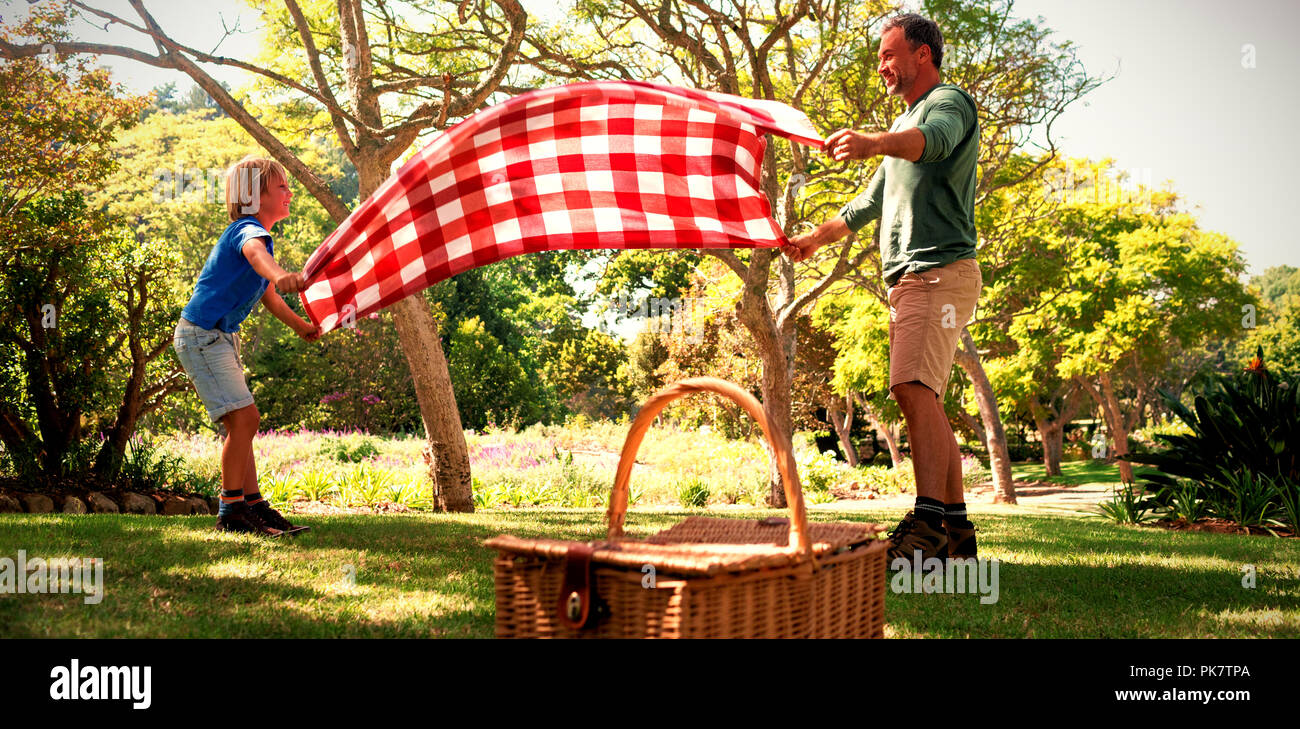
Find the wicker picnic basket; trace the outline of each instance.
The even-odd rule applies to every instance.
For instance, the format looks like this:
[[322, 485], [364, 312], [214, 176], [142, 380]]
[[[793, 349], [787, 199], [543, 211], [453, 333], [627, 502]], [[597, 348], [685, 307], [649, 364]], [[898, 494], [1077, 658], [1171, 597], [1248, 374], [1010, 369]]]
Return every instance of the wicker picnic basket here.
[[[731, 638], [875, 638], [882, 637], [886, 544], [878, 539], [880, 526], [860, 523], [808, 523], [792, 452], [771, 437], [771, 430], [757, 399], [734, 384], [713, 378], [691, 378], [671, 385], [648, 400], [635, 418], [624, 444], [608, 509], [608, 539], [589, 543], [498, 536], [484, 543], [500, 553], [495, 561], [496, 635], [500, 638]], [[626, 538], [623, 530], [631, 471], [642, 438], [660, 411], [670, 402], [688, 394], [708, 391], [736, 400], [757, 421], [774, 450], [791, 518], [739, 519], [692, 517], [643, 541]]]

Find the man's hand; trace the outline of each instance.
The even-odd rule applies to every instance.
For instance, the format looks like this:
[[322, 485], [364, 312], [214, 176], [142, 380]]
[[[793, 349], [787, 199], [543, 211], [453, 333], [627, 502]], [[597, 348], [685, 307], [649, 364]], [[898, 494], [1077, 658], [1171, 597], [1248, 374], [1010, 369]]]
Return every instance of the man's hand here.
[[798, 262], [808, 259], [822, 244], [815, 231], [791, 237], [787, 245], [782, 247], [781, 251], [794, 262]]
[[275, 278], [274, 284], [277, 290], [283, 293], [293, 293], [301, 291], [305, 288], [305, 282], [301, 273], [293, 273], [285, 272]]
[[825, 139], [824, 151], [836, 161], [857, 160], [868, 159], [883, 153], [879, 140], [879, 135], [848, 129], [842, 129], [834, 132]]

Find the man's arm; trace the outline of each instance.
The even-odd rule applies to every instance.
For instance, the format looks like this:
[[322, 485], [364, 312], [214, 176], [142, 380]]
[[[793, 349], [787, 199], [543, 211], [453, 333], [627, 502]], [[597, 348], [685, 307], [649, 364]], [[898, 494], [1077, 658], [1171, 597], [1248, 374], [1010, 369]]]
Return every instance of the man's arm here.
[[781, 250], [795, 262], [807, 259], [818, 249], [826, 244], [835, 242], [863, 228], [872, 220], [879, 218], [881, 213], [885, 183], [885, 166], [881, 164], [865, 191], [840, 210], [836, 217], [824, 223], [812, 232], [791, 238], [789, 244]]
[[838, 130], [827, 137], [824, 149], [834, 160], [867, 159], [880, 155], [897, 157], [911, 162], [930, 163], [945, 159], [957, 146], [976, 122], [976, 111], [969, 100], [956, 91], [941, 89], [927, 108], [924, 120], [914, 128], [898, 132], [873, 133], [846, 129]]
[[319, 327], [303, 319], [288, 306], [273, 286], [268, 284], [261, 300], [263, 304], [274, 316], [292, 329], [301, 337], [308, 341], [313, 341], [320, 336]]
[[875, 133], [844, 129], [832, 133], [826, 140], [824, 149], [836, 161], [868, 159], [875, 156], [891, 156], [915, 162], [921, 159], [926, 147], [926, 137], [918, 127], [898, 132], [887, 132]]
[[290, 273], [285, 271], [274, 259], [267, 250], [265, 239], [260, 237], [249, 240], [243, 244], [241, 251], [250, 264], [258, 274], [272, 283], [277, 290], [288, 293], [300, 291], [305, 287], [303, 278], [300, 273]]

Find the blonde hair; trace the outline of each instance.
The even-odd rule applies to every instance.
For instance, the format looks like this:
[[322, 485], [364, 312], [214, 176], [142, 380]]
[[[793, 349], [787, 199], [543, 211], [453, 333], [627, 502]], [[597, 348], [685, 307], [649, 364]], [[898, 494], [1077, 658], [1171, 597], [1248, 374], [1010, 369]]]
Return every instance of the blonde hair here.
[[230, 220], [234, 221], [246, 216], [258, 214], [260, 208], [261, 193], [272, 185], [288, 181], [287, 175], [282, 165], [275, 160], [249, 155], [227, 169], [225, 181], [225, 202]]

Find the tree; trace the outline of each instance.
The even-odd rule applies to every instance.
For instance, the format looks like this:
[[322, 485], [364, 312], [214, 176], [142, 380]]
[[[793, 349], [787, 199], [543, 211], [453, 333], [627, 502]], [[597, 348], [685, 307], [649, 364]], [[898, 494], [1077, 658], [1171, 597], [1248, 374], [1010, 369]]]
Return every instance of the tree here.
[[[303, 7], [295, 0], [284, 0], [283, 7], [265, 8], [267, 61], [260, 65], [187, 47], [166, 33], [139, 0], [127, 0], [137, 16], [134, 20], [70, 0], [76, 14], [87, 21], [120, 25], [152, 43], [156, 54], [116, 45], [57, 39], [52, 43], [59, 54], [107, 54], [185, 73], [317, 199], [336, 224], [348, 216], [347, 203], [283, 141], [324, 121], [358, 171], [360, 198], [368, 197], [388, 175], [390, 168], [427, 130], [440, 129], [480, 108], [503, 84], [523, 42], [527, 15], [516, 0], [494, 0], [470, 17], [467, 3], [440, 2], [412, 9], [421, 14], [417, 25], [398, 15], [387, 3], [340, 0], [328, 11], [322, 2]], [[425, 451], [440, 510], [473, 511], [468, 456], [445, 358], [429, 308], [420, 297], [409, 297], [393, 306], [394, 321], [411, 371], [428, 440]], [[204, 64], [242, 68], [262, 81], [263, 100], [275, 109], [275, 131], [203, 69]], [[42, 53], [41, 43], [13, 43], [7, 35], [0, 43], [0, 53], [9, 58], [30, 58]]]
[[1058, 248], [1069, 252], [1064, 291], [1049, 293], [1032, 314], [1024, 316], [1024, 330], [1060, 346], [1057, 376], [1071, 381], [1090, 396], [1103, 413], [1114, 458], [1118, 460], [1122, 480], [1132, 483], [1132, 465], [1126, 460], [1128, 435], [1140, 420], [1164, 371], [1171, 365], [1176, 352], [1240, 333], [1243, 307], [1256, 301], [1239, 279], [1246, 266], [1237, 245], [1225, 236], [1199, 229], [1193, 216], [1179, 210], [1176, 194], [1139, 188], [1126, 194], [1106, 194], [1097, 181], [1117, 178], [1109, 163], [1074, 162], [1075, 178], [1066, 186], [1075, 193], [1044, 226]]
[[[91, 464], [70, 462], [71, 453], [82, 445], [85, 420], [104, 419], [104, 439], [93, 461], [94, 470], [110, 479], [118, 473], [128, 443], [140, 418], [157, 409], [169, 395], [187, 386], [183, 373], [163, 355], [171, 346], [171, 333], [182, 302], [176, 295], [177, 253], [165, 240], [138, 243], [127, 229], [115, 228], [105, 216], [88, 209], [81, 193], [36, 198], [15, 212], [14, 225], [30, 245], [6, 247], [0, 271], [0, 372], [4, 372], [0, 410], [0, 439], [19, 472], [60, 476]], [[104, 413], [102, 403], [118, 402], [117, 410]]]
[[1260, 290], [1262, 298], [1258, 311], [1247, 310], [1243, 312], [1242, 325], [1248, 332], [1226, 359], [1234, 369], [1255, 355], [1256, 349], [1262, 347], [1270, 370], [1284, 380], [1300, 374], [1300, 269], [1289, 266], [1274, 266], [1252, 279], [1250, 284]]
[[861, 288], [840, 295], [828, 296], [819, 301], [812, 320], [831, 331], [837, 353], [832, 366], [833, 374], [831, 385], [835, 392], [842, 394], [850, 405], [846, 410], [851, 414], [853, 405], [857, 405], [872, 426], [886, 441], [894, 468], [904, 465], [898, 442], [898, 424], [902, 416], [896, 402], [888, 398], [889, 349], [889, 310], [872, 294]]

